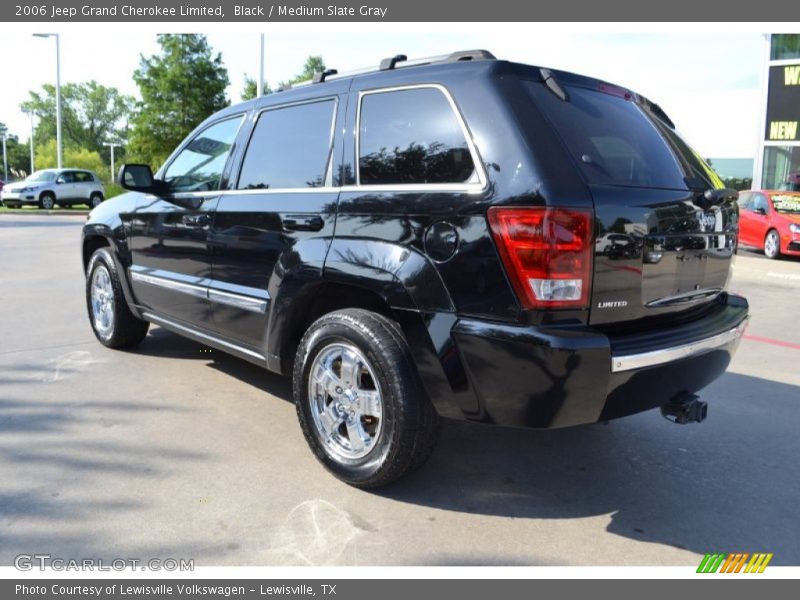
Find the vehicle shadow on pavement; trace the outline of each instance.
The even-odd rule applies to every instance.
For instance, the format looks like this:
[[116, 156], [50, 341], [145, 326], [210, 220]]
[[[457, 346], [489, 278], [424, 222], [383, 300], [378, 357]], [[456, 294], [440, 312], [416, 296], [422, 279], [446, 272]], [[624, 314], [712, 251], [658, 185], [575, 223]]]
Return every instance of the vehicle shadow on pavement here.
[[800, 565], [800, 544], [794, 524], [800, 490], [797, 462], [800, 452], [798, 387], [729, 372], [702, 395], [710, 401], [709, 420], [699, 425], [678, 426], [667, 422], [655, 411], [602, 425], [543, 431], [502, 428], [455, 421], [445, 422], [440, 443], [430, 462], [419, 472], [378, 493], [396, 500], [446, 510], [526, 519], [570, 519], [610, 514], [609, 532], [640, 541], [664, 544], [702, 554], [709, 552], [774, 552], [774, 564]]
[[[701, 424], [678, 426], [663, 420], [656, 410], [608, 423], [557, 430], [510, 429], [445, 419], [439, 444], [430, 461], [421, 470], [374, 494], [401, 502], [445, 510], [518, 519], [573, 519], [609, 515], [607, 531], [633, 540], [667, 545], [701, 554], [708, 552], [774, 552], [774, 565], [800, 564], [800, 547], [794, 526], [800, 487], [796, 458], [800, 455], [800, 412], [796, 411], [800, 387], [729, 372], [700, 394], [709, 404], [709, 419]], [[200, 354], [198, 344], [156, 328], [137, 352], [158, 356], [207, 359], [208, 366], [291, 403], [291, 379], [270, 373], [257, 366], [219, 352]]]
[[4, 384], [0, 401], [0, 464], [15, 475], [0, 488], [0, 565], [11, 565], [14, 557], [20, 554], [50, 553], [61, 558], [113, 555], [114, 548], [123, 544], [126, 550], [144, 556], [165, 556], [168, 551], [201, 557], [213, 548], [159, 547], [157, 542], [130, 543], [117, 537], [110, 540], [97, 519], [124, 514], [138, 515], [151, 503], [151, 499], [137, 492], [140, 481], [165, 478], [182, 465], [209, 459], [206, 453], [173, 445], [145, 442], [117, 432], [150, 413], [155, 417], [186, 409], [161, 402], [129, 402], [114, 398], [113, 392], [99, 390], [91, 396], [70, 396], [56, 381], [52, 392], [40, 399], [26, 397], [14, 398], [7, 395], [9, 380], [2, 376], [0, 383]]
[[291, 378], [278, 375], [259, 366], [220, 351], [215, 350], [161, 328], [151, 328], [145, 342], [129, 352], [166, 358], [195, 359], [208, 361], [208, 366], [287, 402], [293, 402]]

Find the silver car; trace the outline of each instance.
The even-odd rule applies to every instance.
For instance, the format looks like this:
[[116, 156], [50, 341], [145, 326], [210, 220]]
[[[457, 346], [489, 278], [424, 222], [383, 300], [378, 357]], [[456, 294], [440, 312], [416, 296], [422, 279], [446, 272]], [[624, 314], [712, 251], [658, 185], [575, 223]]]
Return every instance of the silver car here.
[[96, 174], [88, 170], [72, 169], [46, 169], [35, 172], [22, 181], [5, 185], [0, 195], [3, 204], [10, 208], [18, 208], [25, 204], [38, 206], [43, 209], [52, 209], [56, 205], [65, 207], [77, 204], [85, 204], [93, 208], [100, 204], [104, 200], [105, 194], [104, 186]]

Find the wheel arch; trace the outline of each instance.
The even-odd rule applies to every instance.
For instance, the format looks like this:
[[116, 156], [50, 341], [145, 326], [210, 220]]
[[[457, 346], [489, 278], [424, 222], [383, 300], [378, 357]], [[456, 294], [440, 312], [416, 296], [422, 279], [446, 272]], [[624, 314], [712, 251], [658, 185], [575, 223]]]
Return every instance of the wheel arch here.
[[433, 264], [418, 252], [402, 245], [356, 240], [334, 240], [327, 255], [322, 273], [303, 275], [303, 267], [282, 272], [280, 281], [273, 280], [269, 286], [272, 297], [270, 306], [266, 354], [268, 369], [285, 374], [290, 374], [299, 341], [309, 325], [324, 314], [346, 308], [360, 308], [381, 314], [398, 323], [411, 351], [412, 357], [429, 397], [441, 415], [453, 418], [464, 418], [464, 409], [475, 405], [474, 395], [449, 333], [457, 320], [451, 299]]
[[122, 259], [120, 252], [120, 243], [125, 243], [115, 241], [113, 234], [106, 225], [99, 223], [91, 223], [84, 227], [82, 239], [82, 262], [85, 273], [92, 255], [99, 249], [105, 247], [109, 249], [119, 276], [120, 284], [129, 309], [136, 317], [142, 318], [134, 300], [126, 267], [126, 261]]

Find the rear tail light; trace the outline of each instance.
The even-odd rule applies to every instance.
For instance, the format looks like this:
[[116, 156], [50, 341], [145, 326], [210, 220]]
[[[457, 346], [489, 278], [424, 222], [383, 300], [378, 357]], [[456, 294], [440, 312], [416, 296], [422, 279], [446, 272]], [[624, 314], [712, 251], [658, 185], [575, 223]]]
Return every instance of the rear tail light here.
[[591, 210], [539, 207], [519, 208], [491, 207], [486, 215], [506, 272], [524, 308], [587, 308], [589, 303], [592, 267], [592, 225], [593, 215]]

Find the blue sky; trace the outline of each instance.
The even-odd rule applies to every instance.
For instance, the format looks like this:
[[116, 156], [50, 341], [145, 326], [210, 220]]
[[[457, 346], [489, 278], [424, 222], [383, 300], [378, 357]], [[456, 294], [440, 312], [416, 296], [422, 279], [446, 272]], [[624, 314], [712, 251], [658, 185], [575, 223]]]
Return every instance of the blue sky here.
[[[501, 58], [584, 73], [634, 89], [659, 103], [702, 155], [710, 157], [753, 157], [759, 128], [761, 94], [759, 88], [763, 57], [763, 37], [757, 33], [703, 32], [680, 34], [598, 33], [571, 33], [563, 28], [533, 23], [510, 26], [493, 23], [481, 28], [464, 28], [456, 24], [440, 26], [453, 32], [445, 33], [428, 28], [418, 31], [373, 31], [369, 26], [330, 33], [291, 31], [266, 35], [266, 79], [271, 84], [290, 78], [299, 70], [308, 54], [321, 54], [329, 66], [344, 71], [378, 64], [381, 58], [400, 53], [413, 57], [434, 55], [467, 48], [486, 48]], [[142, 53], [148, 55], [157, 51], [156, 37], [147, 31], [94, 26], [62, 30], [62, 82], [93, 79], [136, 96], [137, 88], [130, 77]], [[27, 138], [28, 120], [18, 109], [28, 91], [55, 79], [53, 40], [34, 38], [29, 32], [1, 31], [0, 49], [6, 58], [0, 85], [0, 120], [23, 139]], [[210, 44], [222, 53], [232, 83], [228, 93], [232, 101], [238, 101], [245, 73], [255, 77], [258, 67], [259, 37], [251, 28], [240, 32], [229, 28], [209, 34]]]

